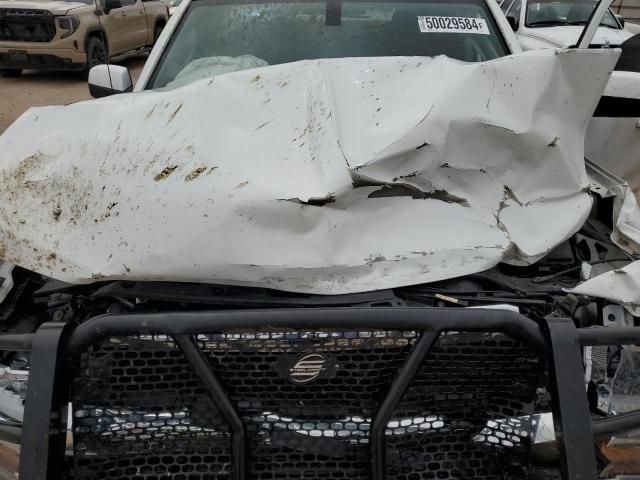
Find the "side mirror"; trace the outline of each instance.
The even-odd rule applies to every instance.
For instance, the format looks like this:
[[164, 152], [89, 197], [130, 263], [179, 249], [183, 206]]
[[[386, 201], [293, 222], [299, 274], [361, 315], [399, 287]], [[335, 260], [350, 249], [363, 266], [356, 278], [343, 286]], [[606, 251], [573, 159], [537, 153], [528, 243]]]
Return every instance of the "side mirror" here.
[[118, 8], [122, 8], [122, 5], [121, 0], [104, 0], [104, 7], [103, 9], [105, 14], [108, 15], [110, 11]]
[[88, 81], [89, 90], [92, 97], [99, 98], [116, 94], [131, 92], [133, 89], [133, 84], [129, 70], [125, 67], [114, 65], [98, 65], [90, 69]]
[[507, 20], [509, 24], [514, 32], [517, 31], [519, 24], [518, 20], [516, 17], [512, 16], [507, 16]]
[[625, 19], [620, 15], [617, 14], [615, 15], [622, 28], [626, 27], [625, 26]]

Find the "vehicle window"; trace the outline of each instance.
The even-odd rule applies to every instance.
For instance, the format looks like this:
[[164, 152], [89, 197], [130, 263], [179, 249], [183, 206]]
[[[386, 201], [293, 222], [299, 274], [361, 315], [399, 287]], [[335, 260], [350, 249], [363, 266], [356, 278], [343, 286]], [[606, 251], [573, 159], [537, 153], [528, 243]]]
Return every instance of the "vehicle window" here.
[[515, 0], [506, 0], [502, 2], [500, 6], [501, 10], [506, 14], [506, 13], [510, 8], [513, 4]]
[[[529, 2], [527, 6], [525, 23], [527, 27], [538, 27], [558, 25], [586, 25], [591, 15], [597, 4], [597, 0], [583, 0], [579, 1], [571, 0], [535, 0]], [[601, 25], [617, 29], [621, 29], [613, 14], [609, 10], [603, 18]]]
[[137, 0], [120, 0], [121, 2], [122, 7], [132, 6], [136, 4], [137, 2]]
[[522, 0], [515, 0], [506, 12], [506, 15], [510, 17], [515, 17], [513, 18], [519, 19], [522, 6]]
[[509, 54], [508, 48], [484, 0], [449, 0], [445, 2], [419, 1], [402, 3], [394, 1], [364, 2], [343, 1], [341, 10], [328, 8], [326, 2], [238, 3], [221, 3], [215, 0], [197, 0], [192, 3], [174, 34], [147, 88], [172, 87], [205, 77], [239, 70], [311, 59], [351, 57], [404, 56], [428, 56], [445, 55], [460, 60], [472, 62], [494, 59]]

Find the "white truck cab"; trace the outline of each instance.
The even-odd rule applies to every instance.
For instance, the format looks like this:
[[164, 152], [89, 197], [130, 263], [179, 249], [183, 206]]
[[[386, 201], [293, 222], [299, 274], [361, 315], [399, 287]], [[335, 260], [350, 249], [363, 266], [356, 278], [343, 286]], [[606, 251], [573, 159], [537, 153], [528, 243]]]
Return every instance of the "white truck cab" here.
[[[501, 7], [518, 38], [523, 50], [528, 50], [544, 48], [563, 48], [575, 46], [581, 33], [588, 21], [596, 3], [590, 0], [577, 2], [570, 0], [503, 0]], [[624, 21], [618, 18], [609, 10], [604, 16], [591, 43], [591, 47], [617, 47], [634, 35], [630, 32], [624, 29]]]
[[[615, 174], [626, 179], [635, 191], [640, 191], [640, 170], [638, 161], [640, 148], [640, 119], [637, 114], [640, 103], [640, 73], [637, 65], [630, 68], [627, 60], [635, 55], [637, 39], [626, 42], [635, 36], [632, 29], [625, 29], [624, 20], [616, 16], [609, 9], [605, 13], [589, 44], [589, 48], [616, 48], [626, 44], [623, 48], [625, 61], [617, 66], [599, 107], [590, 123], [585, 142], [585, 156], [602, 165]], [[565, 48], [577, 46], [579, 39], [597, 4], [597, 0], [504, 0], [500, 6], [524, 51], [549, 48]]]

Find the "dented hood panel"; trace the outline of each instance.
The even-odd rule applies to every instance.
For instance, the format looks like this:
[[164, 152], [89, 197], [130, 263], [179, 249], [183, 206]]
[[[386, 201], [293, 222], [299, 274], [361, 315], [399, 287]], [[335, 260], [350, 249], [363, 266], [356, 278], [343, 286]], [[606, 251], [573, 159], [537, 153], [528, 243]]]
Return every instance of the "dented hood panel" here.
[[0, 138], [0, 258], [67, 282], [88, 282], [100, 279], [130, 279], [215, 282], [327, 294], [357, 292], [434, 281], [482, 271], [502, 261], [518, 264], [534, 262], [581, 227], [592, 206], [583, 159], [584, 131], [619, 54], [612, 50], [568, 51], [539, 50], [478, 64], [466, 64], [446, 58], [335, 59], [297, 62], [222, 75], [170, 91], [134, 93], [62, 107], [31, 109]]

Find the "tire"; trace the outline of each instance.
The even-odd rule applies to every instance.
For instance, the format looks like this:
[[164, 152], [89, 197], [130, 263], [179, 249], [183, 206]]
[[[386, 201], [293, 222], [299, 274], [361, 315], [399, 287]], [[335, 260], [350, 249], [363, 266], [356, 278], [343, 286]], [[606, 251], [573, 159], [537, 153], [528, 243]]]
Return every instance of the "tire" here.
[[162, 25], [156, 25], [154, 32], [153, 42], [152, 46], [156, 46], [155, 45], [163, 30], [164, 26]]
[[0, 69], [0, 77], [5, 78], [13, 78], [18, 77], [22, 74], [22, 69]]
[[87, 57], [87, 62], [85, 68], [82, 72], [82, 78], [86, 81], [88, 78], [90, 69], [96, 65], [107, 64], [109, 60], [108, 51], [102, 39], [98, 37], [90, 37], [86, 47]]

